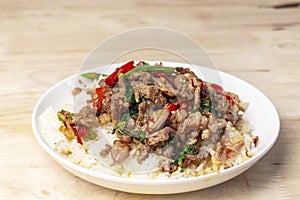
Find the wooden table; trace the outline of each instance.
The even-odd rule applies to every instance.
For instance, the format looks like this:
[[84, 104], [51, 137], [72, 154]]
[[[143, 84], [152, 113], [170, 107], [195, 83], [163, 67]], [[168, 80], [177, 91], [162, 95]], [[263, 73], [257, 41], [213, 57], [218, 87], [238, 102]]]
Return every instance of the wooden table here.
[[[200, 1], [117, 1], [113, 2], [79, 1], [10, 1], [0, 0], [0, 134], [1, 138], [0, 155], [0, 199], [169, 199], [300, 199], [300, 174], [299, 170], [300, 160], [300, 137], [299, 133], [300, 111], [298, 107], [300, 96], [300, 14], [299, 3], [289, 4], [289, 1], [214, 1], [210, 0]], [[203, 45], [214, 60], [219, 69], [242, 78], [257, 87], [269, 97], [279, 111], [281, 122], [281, 131], [277, 142], [267, 155], [253, 167], [236, 178], [211, 188], [183, 194], [169, 195], [145, 195], [129, 194], [100, 187], [80, 179], [69, 173], [57, 164], [38, 144], [33, 135], [31, 127], [31, 118], [32, 110], [39, 97], [51, 86], [64, 78], [77, 72], [81, 62], [90, 51], [100, 42], [117, 33], [131, 29], [145, 26], [154, 26], [175, 29], [190, 36]]]

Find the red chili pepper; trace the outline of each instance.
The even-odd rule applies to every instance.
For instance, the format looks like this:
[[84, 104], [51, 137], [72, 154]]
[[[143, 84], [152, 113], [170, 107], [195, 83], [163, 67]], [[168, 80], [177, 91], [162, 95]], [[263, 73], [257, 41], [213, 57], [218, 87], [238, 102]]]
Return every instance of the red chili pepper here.
[[178, 105], [174, 104], [169, 104], [168, 103], [167, 108], [170, 112], [172, 111], [176, 111], [174, 110], [178, 109]]
[[81, 140], [80, 136], [77, 135], [77, 142], [82, 145], [83, 145], [82, 138]]
[[253, 139], [253, 141], [255, 145], [256, 146], [259, 139], [258, 135], [257, 137], [256, 135]]
[[230, 104], [233, 105], [234, 105], [234, 99], [229, 95], [225, 94], [225, 97]]
[[185, 157], [184, 161], [183, 165], [184, 163], [184, 168], [187, 168], [189, 164], [189, 160], [186, 158]]
[[92, 101], [93, 105], [97, 110], [101, 110], [102, 108], [102, 102], [105, 98], [105, 93], [107, 89], [107, 86], [102, 86], [104, 87], [96, 88], [94, 94]]
[[105, 83], [108, 85], [113, 85], [117, 82], [118, 78], [119, 69], [121, 68], [117, 68], [116, 71], [115, 71], [105, 79]]
[[233, 150], [229, 148], [226, 148], [226, 158], [229, 159], [230, 157], [231, 152], [233, 152]]
[[134, 61], [131, 61], [125, 64], [126, 65], [121, 66], [119, 71], [124, 74], [126, 73], [135, 67], [134, 65]]
[[123, 73], [124, 74], [129, 71], [135, 67], [134, 65], [134, 61], [130, 61], [119, 68], [115, 68], [117, 69], [109, 76], [105, 79], [106, 84], [110, 86], [116, 84], [116, 81], [117, 83], [119, 73]]
[[211, 87], [218, 93], [219, 93], [223, 91], [222, 87], [216, 84], [211, 84]]
[[82, 145], [83, 145], [83, 143], [78, 133], [78, 131], [74, 123], [71, 123], [70, 125], [72, 128], [76, 136], [77, 140], [78, 143]]

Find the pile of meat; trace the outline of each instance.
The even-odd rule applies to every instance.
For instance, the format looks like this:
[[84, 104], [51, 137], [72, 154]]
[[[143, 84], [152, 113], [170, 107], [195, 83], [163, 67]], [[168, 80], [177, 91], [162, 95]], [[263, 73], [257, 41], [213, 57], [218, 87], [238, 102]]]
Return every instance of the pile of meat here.
[[60, 130], [69, 140], [77, 138], [78, 143], [83, 144], [83, 140], [97, 138], [95, 129], [100, 126], [104, 126], [112, 123], [114, 127], [113, 132], [116, 136], [112, 146], [107, 144], [100, 154], [103, 158], [110, 155], [114, 165], [120, 163], [128, 157], [131, 151], [133, 156], [141, 163], [148, 158], [150, 154], [154, 154], [162, 158], [161, 171], [173, 173], [180, 167], [183, 172], [191, 163], [197, 166], [212, 157], [210, 149], [214, 150], [218, 162], [222, 163], [239, 153], [244, 144], [242, 140], [229, 145], [220, 140], [225, 133], [228, 124], [237, 130], [241, 130], [245, 121], [242, 116], [247, 104], [241, 102], [238, 96], [232, 93], [224, 91], [221, 86], [203, 81], [198, 78], [189, 68], [179, 68], [165, 67], [160, 64], [152, 66], [142, 61], [135, 66], [132, 61], [119, 68], [109, 76], [100, 80], [96, 88], [91, 94], [92, 98], [84, 108], [78, 113], [71, 113], [62, 110], [58, 114], [59, 120], [63, 122]]
[[[200, 79], [188, 68], [176, 68], [172, 71], [164, 72], [161, 66], [152, 66], [152, 69], [137, 70], [119, 77], [117, 82], [112, 87], [108, 87], [104, 79], [99, 81], [99, 88], [105, 87], [105, 94], [100, 108], [97, 112], [97, 118], [101, 126], [111, 122], [115, 126], [113, 133], [119, 139], [114, 141], [113, 146], [108, 145], [100, 153], [103, 158], [110, 153], [112, 159], [115, 164], [122, 162], [129, 156], [129, 151], [135, 150], [137, 162], [142, 162], [147, 158], [151, 152], [166, 159], [160, 169], [164, 172], [175, 172], [179, 166], [183, 171], [191, 162], [198, 165], [204, 160], [211, 156], [206, 147], [208, 145], [217, 147], [218, 142], [224, 133], [228, 122], [234, 126], [238, 125], [241, 118], [240, 111], [244, 111], [245, 107], [240, 102], [238, 96], [232, 93], [226, 92], [218, 85], [205, 82]], [[219, 148], [218, 158], [220, 162], [225, 161], [228, 156], [223, 154], [224, 148]], [[151, 66], [143, 63], [138, 68], [150, 68]], [[242, 144], [233, 151], [238, 152]]]

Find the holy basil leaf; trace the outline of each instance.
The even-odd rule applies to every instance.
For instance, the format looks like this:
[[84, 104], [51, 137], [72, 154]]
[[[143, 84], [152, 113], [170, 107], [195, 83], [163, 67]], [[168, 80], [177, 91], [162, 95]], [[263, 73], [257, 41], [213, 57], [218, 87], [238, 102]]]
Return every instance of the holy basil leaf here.
[[187, 145], [186, 147], [185, 145], [184, 152], [187, 154], [191, 154], [191, 155], [199, 153], [199, 149], [197, 149], [193, 146], [191, 145]]
[[205, 114], [207, 112], [211, 112], [212, 110], [210, 103], [210, 102], [207, 98], [205, 101], [204, 99], [201, 103], [201, 111], [200, 109], [201, 114]]
[[90, 73], [85, 73], [80, 75], [88, 79], [93, 80], [98, 79], [100, 75], [99, 73], [92, 72], [88, 72]]

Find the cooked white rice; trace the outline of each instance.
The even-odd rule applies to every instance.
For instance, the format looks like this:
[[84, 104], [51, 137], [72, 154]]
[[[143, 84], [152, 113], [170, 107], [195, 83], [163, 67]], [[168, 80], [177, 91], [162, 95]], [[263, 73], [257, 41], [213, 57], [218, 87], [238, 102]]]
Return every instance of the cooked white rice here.
[[229, 159], [224, 163], [222, 163], [216, 159], [216, 153], [212, 147], [214, 146], [206, 147], [212, 156], [211, 160], [203, 162], [198, 166], [190, 164], [188, 168], [186, 168], [184, 172], [180, 172], [180, 167], [178, 170], [171, 174], [167, 172], [163, 173], [158, 168], [161, 159], [152, 153], [142, 164], [138, 164], [136, 159], [134, 156], [134, 151], [130, 152], [130, 156], [120, 164], [111, 166], [112, 161], [109, 155], [105, 158], [100, 157], [99, 153], [105, 146], [105, 144], [112, 144], [115, 139], [115, 135], [108, 133], [113, 129], [107, 125], [106, 129], [98, 129], [100, 135], [93, 141], [85, 142], [84, 146], [77, 143], [76, 139], [70, 142], [68, 142], [63, 134], [58, 131], [60, 124], [57, 118], [57, 112], [62, 109], [72, 111], [72, 105], [63, 105], [65, 106], [55, 107], [51, 106], [40, 116], [39, 123], [39, 131], [42, 137], [48, 145], [63, 157], [78, 165], [91, 170], [122, 177], [127, 178], [152, 179], [175, 179], [179, 178], [200, 176], [206, 174], [219, 171], [239, 164], [245, 161], [254, 155], [257, 151], [247, 124], [245, 123], [240, 131], [236, 130], [231, 123], [227, 123], [227, 127], [225, 133], [222, 138], [232, 141], [236, 140], [243, 141], [244, 144], [240, 152], [234, 157]]

